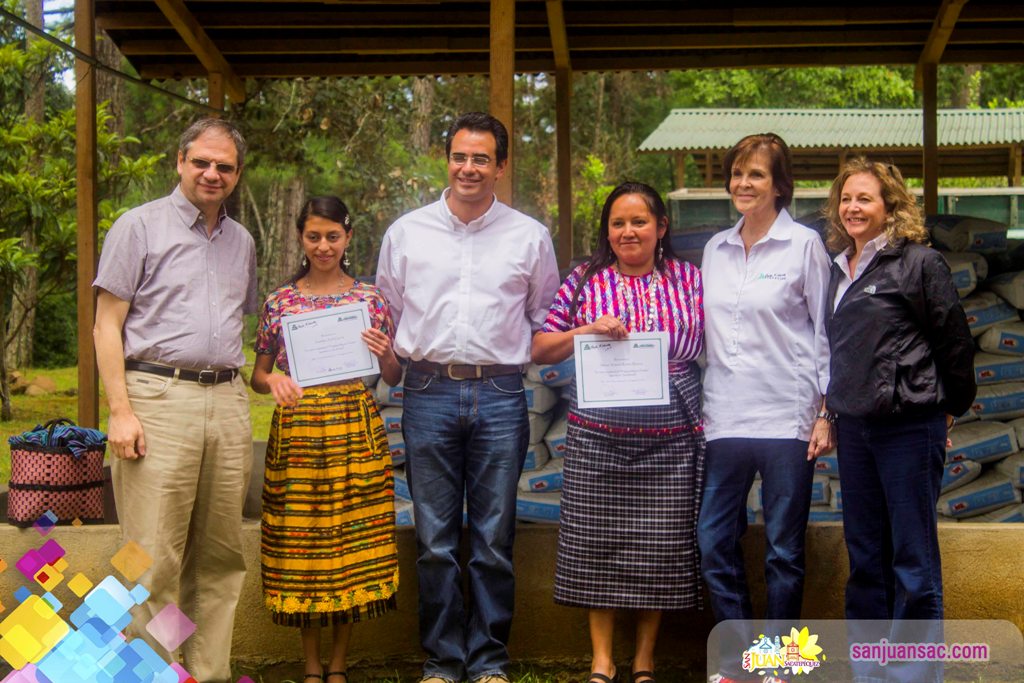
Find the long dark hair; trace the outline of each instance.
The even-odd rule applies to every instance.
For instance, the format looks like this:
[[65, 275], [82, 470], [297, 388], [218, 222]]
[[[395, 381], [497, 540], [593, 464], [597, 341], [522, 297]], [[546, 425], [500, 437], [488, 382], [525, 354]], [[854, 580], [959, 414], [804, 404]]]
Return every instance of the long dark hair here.
[[[333, 195], [313, 196], [305, 202], [296, 220], [296, 226], [301, 244], [306, 222], [310, 216], [320, 217], [341, 224], [347, 235], [351, 233], [352, 229], [350, 213], [347, 207], [341, 199]], [[298, 270], [289, 278], [288, 282], [294, 284], [300, 279], [308, 274], [311, 265], [304, 256]], [[343, 258], [339, 265], [342, 272], [351, 275], [344, 264]]]
[[570, 321], [574, 319], [579, 307], [579, 295], [583, 287], [595, 273], [614, 264], [617, 259], [609, 241], [609, 231], [610, 211], [616, 200], [623, 196], [635, 194], [641, 196], [655, 219], [658, 226], [666, 225], [665, 233], [658, 242], [662, 250], [655, 249], [655, 266], [661, 273], [671, 277], [666, 270], [666, 263], [677, 258], [672, 247], [670, 231], [667, 226], [668, 218], [666, 206], [657, 191], [647, 184], [627, 181], [614, 188], [607, 198], [603, 206], [597, 244], [573, 294], [569, 317]]

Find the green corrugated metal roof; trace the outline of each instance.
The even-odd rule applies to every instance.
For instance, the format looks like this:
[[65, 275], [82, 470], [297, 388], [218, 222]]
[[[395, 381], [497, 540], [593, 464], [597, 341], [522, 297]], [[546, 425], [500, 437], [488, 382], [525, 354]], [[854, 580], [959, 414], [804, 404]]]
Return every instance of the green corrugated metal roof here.
[[[644, 152], [719, 149], [728, 149], [747, 134], [773, 132], [781, 136], [791, 148], [901, 148], [922, 146], [922, 112], [918, 110], [883, 109], [870, 110], [858, 109], [674, 109], [638, 148]], [[1024, 109], [971, 110], [960, 109], [938, 111], [938, 146], [1003, 145], [1024, 142]]]

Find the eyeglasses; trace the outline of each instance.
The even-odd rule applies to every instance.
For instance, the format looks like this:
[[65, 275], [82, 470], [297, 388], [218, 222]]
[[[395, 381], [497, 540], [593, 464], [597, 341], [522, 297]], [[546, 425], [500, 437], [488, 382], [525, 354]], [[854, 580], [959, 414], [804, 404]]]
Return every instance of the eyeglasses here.
[[213, 166], [217, 172], [223, 175], [233, 175], [237, 170], [237, 166], [226, 163], [220, 163], [196, 157], [188, 157], [187, 159], [196, 170], [204, 171]]
[[486, 167], [490, 165], [492, 160], [487, 154], [478, 154], [468, 155], [464, 153], [450, 153], [449, 158], [450, 162], [457, 166], [462, 166], [469, 160], [474, 167]]

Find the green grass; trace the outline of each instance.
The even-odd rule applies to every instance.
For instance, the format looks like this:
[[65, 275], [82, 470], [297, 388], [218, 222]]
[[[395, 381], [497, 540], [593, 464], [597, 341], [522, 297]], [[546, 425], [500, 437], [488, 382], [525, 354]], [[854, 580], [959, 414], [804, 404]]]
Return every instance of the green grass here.
[[[41, 374], [50, 378], [57, 384], [57, 391], [40, 396], [12, 395], [13, 420], [0, 423], [0, 482], [6, 483], [10, 475], [10, 451], [7, 444], [8, 437], [33, 429], [37, 425], [56, 417], [66, 417], [76, 421], [78, 411], [77, 367], [37, 369], [26, 369], [21, 372], [30, 382]], [[249, 389], [253, 434], [255, 440], [266, 440], [275, 403], [271, 396], [256, 394]], [[100, 395], [100, 429], [106, 430], [109, 412], [101, 386]], [[247, 381], [251, 376], [254, 353], [250, 349], [246, 353], [246, 364], [242, 371]]]

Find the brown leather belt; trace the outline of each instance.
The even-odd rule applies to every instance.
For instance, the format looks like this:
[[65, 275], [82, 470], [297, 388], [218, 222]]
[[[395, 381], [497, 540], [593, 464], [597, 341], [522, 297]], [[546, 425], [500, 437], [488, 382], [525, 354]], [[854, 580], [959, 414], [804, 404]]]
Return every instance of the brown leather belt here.
[[233, 380], [238, 373], [238, 369], [211, 370], [213, 369], [201, 370], [182, 369], [130, 359], [125, 360], [125, 369], [139, 371], [166, 377], [176, 377], [183, 380], [196, 382], [202, 385], [214, 385]]
[[511, 374], [519, 374], [523, 371], [520, 366], [496, 364], [492, 365], [442, 364], [425, 360], [410, 361], [409, 368], [415, 371], [434, 374], [454, 380], [478, 379]]

